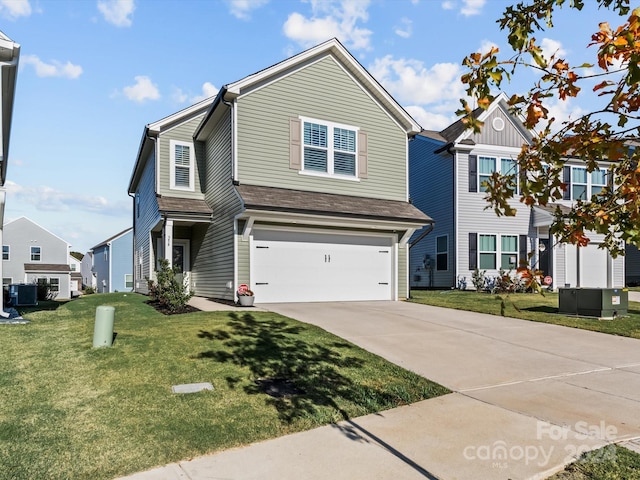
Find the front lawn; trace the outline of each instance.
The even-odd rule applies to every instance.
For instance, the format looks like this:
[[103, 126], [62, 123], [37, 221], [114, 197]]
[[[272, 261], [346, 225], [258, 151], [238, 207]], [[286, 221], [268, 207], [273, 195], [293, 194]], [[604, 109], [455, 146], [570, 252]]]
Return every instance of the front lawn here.
[[[30, 325], [1, 325], [0, 376], [0, 477], [14, 479], [109, 479], [188, 458], [330, 423], [447, 393], [446, 389], [388, 362], [322, 330], [276, 314], [261, 312], [201, 312], [165, 317], [145, 303], [146, 296], [119, 293], [90, 295], [64, 304], [47, 305], [47, 310], [33, 310], [23, 313]], [[98, 305], [112, 305], [116, 308], [115, 330], [118, 334], [112, 348], [92, 349], [95, 310]], [[282, 381], [286, 391], [299, 394], [280, 398], [266, 395], [256, 382], [260, 379]], [[215, 389], [189, 394], [172, 394], [172, 385], [210, 381]]]
[[[509, 317], [561, 325], [629, 337], [640, 338], [640, 305], [635, 302], [629, 302], [628, 315], [614, 320], [602, 320], [563, 315], [558, 314], [558, 293], [547, 293], [543, 296], [539, 294], [514, 294], [497, 296], [492, 294], [455, 290], [430, 291], [413, 290], [409, 301], [430, 305], [497, 315], [503, 314]], [[504, 298], [504, 311], [501, 310]]]

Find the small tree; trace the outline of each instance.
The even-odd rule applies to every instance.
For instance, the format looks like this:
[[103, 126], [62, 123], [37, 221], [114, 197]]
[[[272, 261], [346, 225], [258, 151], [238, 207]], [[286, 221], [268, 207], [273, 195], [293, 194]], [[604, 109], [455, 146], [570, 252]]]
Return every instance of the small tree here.
[[170, 268], [167, 259], [159, 259], [160, 269], [156, 271], [157, 281], [149, 280], [149, 292], [152, 298], [158, 302], [161, 307], [166, 308], [170, 313], [175, 313], [185, 309], [188, 301], [193, 295], [193, 291], [187, 288], [183, 281], [179, 281], [180, 273], [176, 268]]

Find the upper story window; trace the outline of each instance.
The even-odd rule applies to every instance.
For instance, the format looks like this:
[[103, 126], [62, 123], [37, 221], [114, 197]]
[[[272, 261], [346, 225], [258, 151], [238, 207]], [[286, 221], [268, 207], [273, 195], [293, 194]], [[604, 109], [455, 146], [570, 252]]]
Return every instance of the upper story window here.
[[32, 262], [40, 262], [41, 260], [41, 247], [37, 246], [34, 246], [30, 247], [30, 258]]
[[448, 270], [448, 236], [446, 235], [436, 237], [436, 271], [444, 271]]
[[302, 170], [308, 172], [315, 172], [341, 176], [356, 177], [357, 167], [356, 157], [358, 132], [358, 128], [313, 120], [302, 119], [303, 136], [303, 147]]
[[518, 178], [517, 173], [518, 169], [517, 160], [509, 158], [501, 158], [485, 156], [478, 156], [478, 179], [479, 191], [483, 192], [487, 190], [485, 182], [488, 182], [492, 174], [497, 172], [504, 176], [513, 176], [516, 186], [515, 193], [518, 193]]
[[173, 189], [194, 191], [194, 163], [195, 157], [194, 152], [194, 148], [192, 143], [174, 140], [170, 140], [170, 188]]
[[589, 173], [585, 167], [568, 167], [570, 170], [570, 200], [580, 200], [584, 201], [589, 200], [592, 196], [600, 193], [607, 186], [607, 171], [603, 169], [597, 169]]
[[2, 260], [9, 260], [10, 258], [10, 246], [8, 245], [3, 245], [2, 248]]

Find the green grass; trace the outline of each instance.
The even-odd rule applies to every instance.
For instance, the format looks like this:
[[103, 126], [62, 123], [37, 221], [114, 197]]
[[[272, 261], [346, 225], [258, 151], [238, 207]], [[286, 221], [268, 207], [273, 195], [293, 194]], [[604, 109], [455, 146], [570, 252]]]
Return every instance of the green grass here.
[[[614, 320], [602, 320], [563, 315], [558, 314], [558, 293], [545, 293], [545, 295], [535, 294], [514, 294], [500, 296], [505, 299], [503, 312], [505, 316], [560, 325], [611, 334], [636, 338], [640, 338], [640, 304], [633, 302], [629, 302], [628, 315]], [[502, 309], [502, 299], [496, 295], [468, 291], [452, 290], [433, 291], [413, 290], [410, 301], [424, 304], [497, 315], [501, 315]]]
[[[31, 324], [1, 326], [0, 379], [0, 478], [23, 479], [109, 479], [160, 465], [381, 410], [447, 393], [446, 389], [390, 363], [320, 329], [271, 313], [202, 312], [165, 317], [145, 303], [146, 297], [121, 293], [92, 295], [66, 303], [52, 303], [22, 312]], [[114, 305], [116, 340], [112, 348], [92, 349], [95, 310], [98, 305]], [[273, 398], [263, 393], [255, 384], [257, 378], [287, 378], [306, 393], [289, 398]], [[171, 393], [171, 385], [211, 381], [215, 390], [181, 395]]]
[[577, 461], [567, 466], [566, 469], [552, 476], [547, 480], [640, 480], [640, 455], [625, 448], [613, 445], [609, 445], [598, 450], [586, 453]]

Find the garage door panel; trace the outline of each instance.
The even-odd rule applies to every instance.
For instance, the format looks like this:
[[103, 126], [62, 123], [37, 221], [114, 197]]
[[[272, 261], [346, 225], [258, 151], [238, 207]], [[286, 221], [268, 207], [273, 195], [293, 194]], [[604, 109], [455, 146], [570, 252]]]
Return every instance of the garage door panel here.
[[392, 256], [391, 240], [385, 237], [331, 236], [327, 235], [299, 233], [292, 235], [282, 232], [269, 232], [269, 235], [257, 234], [253, 249], [253, 264], [252, 281], [258, 302], [326, 301], [373, 300], [392, 299]]

